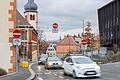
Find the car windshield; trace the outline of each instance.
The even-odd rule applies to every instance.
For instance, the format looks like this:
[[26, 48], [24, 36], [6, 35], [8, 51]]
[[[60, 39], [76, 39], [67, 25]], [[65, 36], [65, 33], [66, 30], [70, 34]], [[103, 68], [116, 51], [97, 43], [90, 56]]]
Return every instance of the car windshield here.
[[60, 61], [60, 59], [56, 57], [50, 57], [49, 56], [48, 61]]
[[90, 64], [94, 62], [89, 58], [85, 57], [76, 57], [78, 58], [73, 58], [73, 61], [77, 64]]
[[45, 54], [41, 54], [40, 59], [46, 59], [47, 57], [47, 55]]

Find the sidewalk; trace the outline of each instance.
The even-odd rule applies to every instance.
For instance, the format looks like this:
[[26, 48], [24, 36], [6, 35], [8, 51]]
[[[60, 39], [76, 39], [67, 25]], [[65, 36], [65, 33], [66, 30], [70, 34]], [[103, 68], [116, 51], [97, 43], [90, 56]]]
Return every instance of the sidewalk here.
[[25, 80], [31, 76], [31, 74], [29, 70], [30, 69], [24, 69], [19, 67], [19, 72], [18, 72], [14, 74], [8, 75], [1, 77], [0, 76], [0, 80]]

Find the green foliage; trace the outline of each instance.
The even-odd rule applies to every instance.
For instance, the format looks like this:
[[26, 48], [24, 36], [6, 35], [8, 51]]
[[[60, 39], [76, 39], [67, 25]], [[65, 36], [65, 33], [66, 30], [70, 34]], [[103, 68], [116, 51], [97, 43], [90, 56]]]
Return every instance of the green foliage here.
[[4, 69], [0, 68], [0, 76], [6, 75], [7, 73]]

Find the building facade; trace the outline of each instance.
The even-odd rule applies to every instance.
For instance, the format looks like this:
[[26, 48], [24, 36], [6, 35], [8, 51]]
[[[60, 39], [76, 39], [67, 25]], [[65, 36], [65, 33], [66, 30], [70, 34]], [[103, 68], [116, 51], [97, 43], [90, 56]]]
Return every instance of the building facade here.
[[65, 54], [76, 51], [80, 49], [80, 44], [76, 43], [73, 37], [74, 36], [68, 36], [70, 35], [66, 36], [56, 44], [56, 52], [59, 56], [60, 53], [61, 55]]
[[51, 55], [56, 55], [56, 51], [54, 45], [50, 43], [46, 51], [46, 54]]
[[29, 1], [25, 4], [24, 8], [25, 10], [24, 14], [24, 18], [17, 10], [17, 28], [20, 29], [21, 33], [21, 37], [22, 43], [19, 48], [19, 52], [22, 56], [21, 57], [23, 56], [23, 60], [27, 60], [29, 59], [31, 61], [37, 61], [38, 53], [39, 52], [38, 49], [39, 45], [38, 47], [38, 17], [37, 4], [33, 2], [35, 1], [33, 0], [27, 0]]
[[16, 27], [16, 0], [1, 0], [0, 3], [0, 19], [1, 17], [0, 22], [0, 68], [6, 69], [5, 70], [9, 73], [11, 73], [16, 71], [16, 52], [15, 48], [11, 42], [11, 40], [13, 37], [12, 31], [10, 31]]
[[100, 38], [100, 42], [102, 47], [114, 47], [112, 48], [116, 49], [120, 48], [120, 33], [119, 35], [120, 31], [120, 1], [118, 0], [114, 0], [112, 1], [106, 5], [99, 9], [98, 10], [98, 14], [99, 28]]

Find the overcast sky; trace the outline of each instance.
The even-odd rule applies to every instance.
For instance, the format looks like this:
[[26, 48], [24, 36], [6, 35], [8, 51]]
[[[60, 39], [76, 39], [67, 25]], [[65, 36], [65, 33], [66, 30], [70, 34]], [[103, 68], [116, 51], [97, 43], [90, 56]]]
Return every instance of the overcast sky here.
[[[39, 14], [39, 25], [40, 29], [46, 31], [44, 32], [49, 31], [51, 31], [52, 27], [52, 25], [55, 21], [56, 22], [60, 25], [59, 26], [60, 31], [64, 31], [66, 30], [82, 28], [82, 22], [83, 18], [86, 24], [87, 21], [90, 21], [92, 23], [92, 27], [98, 31], [98, 24], [97, 13], [97, 9], [101, 7], [111, 1], [112, 0], [34, 0], [35, 2], [36, 4], [37, 2]], [[29, 0], [17, 0], [17, 8], [23, 16], [24, 9], [24, 6], [27, 2]]]

